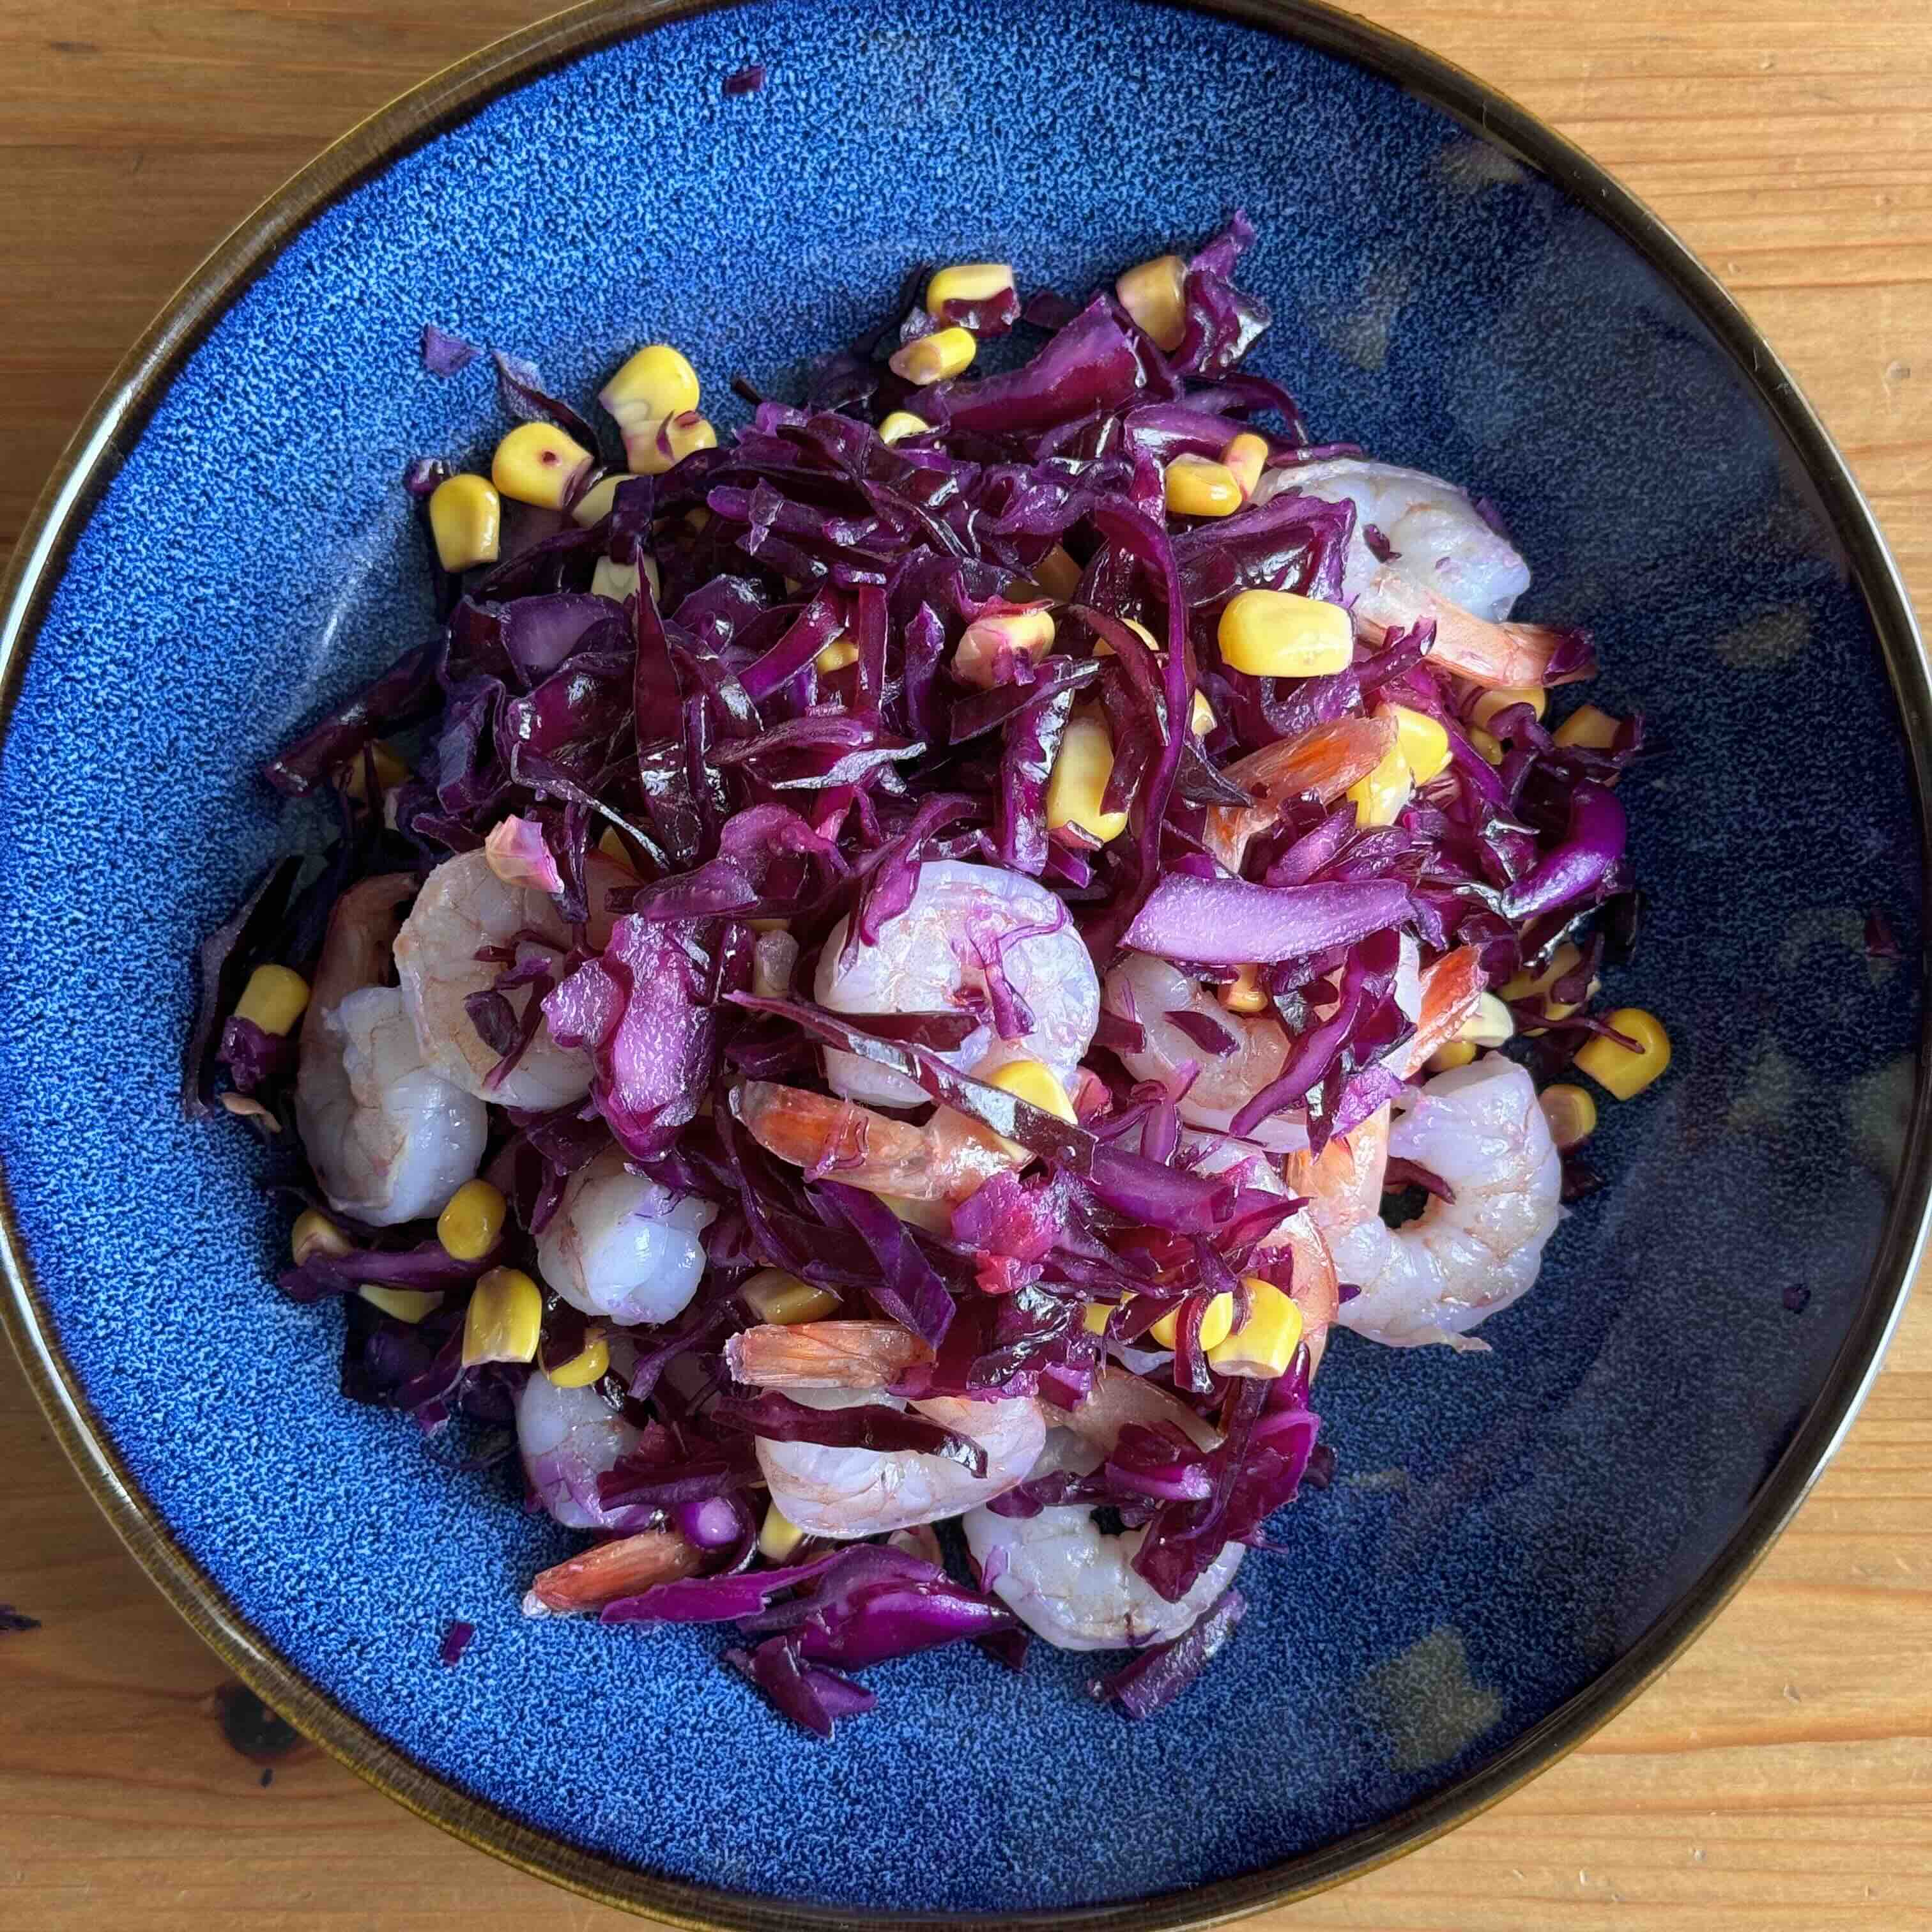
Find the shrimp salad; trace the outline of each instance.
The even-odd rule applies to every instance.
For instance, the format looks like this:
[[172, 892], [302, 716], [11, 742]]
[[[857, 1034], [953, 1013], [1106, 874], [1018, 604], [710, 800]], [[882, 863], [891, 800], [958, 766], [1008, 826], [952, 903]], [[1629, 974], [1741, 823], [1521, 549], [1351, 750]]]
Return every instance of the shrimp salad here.
[[[440, 615], [434, 630], [266, 767], [311, 832], [202, 946], [184, 1103], [256, 1130], [293, 1222], [282, 1294], [340, 1311], [346, 1397], [405, 1412], [467, 1468], [502, 1462], [580, 1548], [527, 1580], [531, 1617], [719, 1625], [724, 1665], [819, 1736], [877, 1701], [858, 1672], [955, 1642], [1018, 1670], [1030, 1641], [1119, 1658], [1094, 1691], [1138, 1718], [1180, 1696], [1240, 1622], [1243, 1563], [1269, 1561], [1269, 1520], [1333, 1468], [1311, 1402], [1316, 1375], [1359, 1372], [1364, 1344], [1484, 1350], [1480, 1325], [1530, 1291], [1565, 1204], [1599, 1184], [1579, 1154], [1598, 1117], [1664, 1072], [1670, 1042], [1654, 1016], [1600, 998], [1637, 932], [1619, 781], [1642, 751], [1642, 722], [1576, 700], [1594, 662], [1583, 630], [1514, 615], [1531, 573], [1492, 508], [1452, 483], [1310, 437], [1289, 394], [1247, 364], [1269, 313], [1234, 278], [1252, 231], [1239, 214], [1196, 252], [1139, 263], [1081, 304], [981, 262], [920, 271], [880, 327], [814, 364], [796, 406], [733, 382], [749, 421], [721, 440], [680, 350], [653, 342], [614, 368], [593, 419], [546, 391], [531, 364], [494, 356], [505, 431], [476, 470], [423, 459], [406, 476]], [[476, 352], [428, 329], [425, 370], [454, 380]]]

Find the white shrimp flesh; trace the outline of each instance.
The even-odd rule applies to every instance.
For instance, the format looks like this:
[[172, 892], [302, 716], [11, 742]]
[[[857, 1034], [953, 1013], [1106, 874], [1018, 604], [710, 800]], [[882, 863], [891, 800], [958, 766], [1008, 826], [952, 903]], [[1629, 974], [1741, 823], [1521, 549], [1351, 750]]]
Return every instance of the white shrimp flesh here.
[[[592, 1064], [586, 1052], [558, 1046], [543, 1020], [513, 1068], [493, 1085], [490, 1078], [502, 1057], [481, 1034], [464, 1004], [471, 996], [493, 991], [514, 952], [516, 966], [561, 965], [572, 937], [553, 896], [534, 886], [510, 884], [496, 874], [486, 853], [480, 849], [447, 859], [430, 874], [395, 942], [394, 954], [403, 997], [429, 1065], [467, 1092], [502, 1106], [546, 1111], [583, 1098], [590, 1090]], [[633, 877], [594, 854], [589, 865], [592, 940], [610, 922], [598, 909], [611, 884], [635, 885]], [[541, 988], [526, 985], [506, 988], [502, 995], [518, 1019]]]
[[[996, 867], [952, 860], [926, 862], [906, 909], [882, 922], [875, 945], [857, 946], [849, 963], [843, 958], [849, 921], [841, 919], [823, 947], [815, 977], [814, 998], [831, 1010], [853, 1016], [969, 1012], [980, 1022], [960, 1044], [938, 1055], [958, 1072], [983, 1078], [1015, 1059], [1036, 1058], [1069, 1084], [1090, 1045], [1099, 1016], [1099, 984], [1089, 952], [1065, 908], [1052, 892], [1024, 874]], [[926, 1092], [908, 1077], [836, 1048], [825, 1052], [826, 1082], [840, 1095], [875, 1106], [913, 1106], [926, 1100]]]
[[789, 1395], [803, 1406], [826, 1410], [874, 1403], [914, 1410], [949, 1430], [971, 1438], [986, 1453], [986, 1472], [978, 1478], [956, 1460], [922, 1451], [883, 1451], [758, 1438], [754, 1451], [774, 1504], [789, 1522], [809, 1533], [842, 1540], [860, 1538], [947, 1519], [1005, 1492], [1025, 1479], [1045, 1442], [1046, 1426], [1038, 1403], [1024, 1398], [980, 1401], [938, 1396], [910, 1403], [880, 1393], [796, 1388]]
[[624, 1526], [622, 1513], [607, 1511], [598, 1496], [597, 1479], [638, 1444], [640, 1433], [607, 1402], [594, 1387], [560, 1387], [540, 1372], [532, 1372], [518, 1399], [515, 1419], [520, 1456], [529, 1487], [557, 1522], [574, 1529], [610, 1529]]
[[1387, 1154], [1416, 1163], [1440, 1178], [1455, 1196], [1453, 1202], [1432, 1196], [1418, 1220], [1391, 1230], [1378, 1216], [1382, 1164], [1371, 1153], [1360, 1163], [1364, 1171], [1340, 1208], [1316, 1200], [1340, 1278], [1361, 1291], [1340, 1306], [1339, 1322], [1369, 1339], [1401, 1347], [1442, 1341], [1469, 1348], [1484, 1345], [1462, 1340], [1468, 1330], [1520, 1298], [1536, 1282], [1544, 1246], [1558, 1220], [1562, 1166], [1529, 1075], [1504, 1056], [1491, 1054], [1426, 1082], [1418, 1102], [1388, 1128]]
[[[1540, 686], [1562, 632], [1546, 626], [1509, 621], [1509, 613], [1531, 580], [1528, 567], [1514, 544], [1487, 520], [1468, 494], [1454, 484], [1417, 470], [1345, 457], [1268, 470], [1255, 492], [1257, 502], [1292, 491], [1334, 502], [1352, 502], [1358, 516], [1343, 562], [1343, 594], [1360, 629], [1376, 640], [1391, 630], [1431, 619], [1437, 626], [1433, 660], [1486, 686]], [[1382, 554], [1369, 534], [1372, 528], [1381, 540]]]
[[692, 1195], [680, 1195], [647, 1175], [630, 1171], [621, 1148], [613, 1145], [570, 1178], [556, 1211], [537, 1240], [538, 1267], [544, 1280], [562, 1298], [584, 1312], [626, 1326], [660, 1324], [672, 1320], [690, 1304], [702, 1277], [706, 1259], [700, 1236], [718, 1214], [716, 1204]]
[[374, 982], [387, 961], [394, 908], [415, 886], [408, 874], [388, 874], [364, 880], [344, 894], [333, 914], [301, 1037], [295, 1108], [296, 1130], [326, 1196], [336, 1210], [382, 1227], [435, 1214], [477, 1170], [488, 1137], [484, 1104], [427, 1066], [398, 988]]
[[[1214, 991], [1166, 960], [1148, 953], [1127, 952], [1109, 971], [1106, 983], [1106, 1010], [1142, 1027], [1144, 1046], [1118, 1055], [1135, 1080], [1159, 1083], [1172, 1094], [1180, 1088], [1189, 1062], [1196, 1070], [1177, 1103], [1180, 1119], [1190, 1126], [1226, 1134], [1240, 1108], [1282, 1072], [1289, 1046], [1286, 1030], [1271, 1012], [1250, 1016], [1230, 1012], [1221, 1006]], [[1254, 1138], [1277, 1153], [1307, 1146], [1304, 1117], [1298, 1109], [1274, 1114], [1258, 1127]], [[1213, 1054], [1168, 1016], [1175, 1011], [1194, 1015], [1230, 1044], [1226, 1053]]]
[[[960, 1526], [988, 1586], [1036, 1634], [1057, 1647], [1076, 1652], [1120, 1648], [1168, 1641], [1184, 1634], [1220, 1597], [1240, 1566], [1246, 1546], [1230, 1543], [1178, 1602], [1164, 1599], [1132, 1566], [1148, 1533], [1143, 1526], [1114, 1534], [1102, 1531], [1088, 1505], [1044, 1507], [1032, 1517], [1006, 1516], [982, 1506], [966, 1514]], [[1112, 1370], [1101, 1376], [1092, 1395], [1051, 1430], [1032, 1476], [1062, 1471], [1084, 1475], [1098, 1468], [1126, 1423], [1179, 1430], [1204, 1449], [1219, 1442], [1218, 1434], [1174, 1397], [1130, 1376]]]

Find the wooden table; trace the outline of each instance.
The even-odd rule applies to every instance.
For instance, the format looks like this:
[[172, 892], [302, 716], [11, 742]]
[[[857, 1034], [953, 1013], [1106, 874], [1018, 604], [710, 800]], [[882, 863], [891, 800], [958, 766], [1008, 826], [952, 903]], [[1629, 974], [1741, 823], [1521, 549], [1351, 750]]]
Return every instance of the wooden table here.
[[[1901, 1928], [1932, 1921], [1932, 1306], [1920, 1302], [1846, 1450], [1754, 1579], [1683, 1660], [1622, 1716], [1532, 1786], [1416, 1856], [1256, 1925], [1490, 1932], [1616, 1924], [1652, 1932]], [[1754, 313], [1851, 457], [1922, 603], [1932, 590], [1932, 9], [1925, 0], [1381, 0], [1365, 11], [1492, 80], [1582, 143], [1672, 222]], [[633, 1923], [523, 1876], [414, 1820], [304, 1744], [265, 1762], [238, 1754], [221, 1725], [223, 1670], [136, 1570], [61, 1456], [9, 1358], [0, 1364], [0, 1594], [44, 1625], [0, 1638], [0, 1923], [22, 1932], [200, 1932], [467, 1928], [476, 1932], [578, 1932]], [[188, 269], [254, 202], [353, 122], [438, 66], [547, 10], [536, 0], [9, 0], [0, 13], [0, 273], [7, 296], [0, 360], [0, 548], [11, 544], [61, 443], [110, 368]]]

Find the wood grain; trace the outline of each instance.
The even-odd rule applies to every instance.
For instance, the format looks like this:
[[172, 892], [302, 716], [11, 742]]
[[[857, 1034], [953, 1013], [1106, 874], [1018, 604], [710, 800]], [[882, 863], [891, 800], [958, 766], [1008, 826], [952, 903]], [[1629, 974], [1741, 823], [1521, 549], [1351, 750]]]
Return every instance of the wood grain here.
[[[1754, 1580], [1667, 1676], [1578, 1753], [1510, 1800], [1416, 1856], [1256, 1924], [1286, 1931], [1524, 1932], [1612, 1924], [1654, 1932], [1886, 1931], [1932, 1923], [1932, 1308], [1919, 1304], [1850, 1444]], [[1924, 0], [1719, 0], [1688, 10], [1669, 0], [1387, 0], [1364, 10], [1489, 78], [1578, 140], [1659, 210], [1741, 296], [1850, 454], [1922, 602], [1932, 589], [1932, 17]], [[136, 1571], [63, 1461], [10, 1360], [0, 1365], [0, 1593], [44, 1627], [0, 1637], [0, 1923], [27, 1932], [146, 1931], [412, 1932], [456, 1922], [482, 1932], [584, 1932], [632, 1922], [530, 1880], [411, 1819], [306, 1745], [264, 1767], [225, 1742], [216, 1698], [224, 1672]], [[11, 543], [68, 431], [158, 304], [228, 226], [330, 139], [430, 70], [544, 10], [513, 0], [10, 0], [0, 11], [0, 241], [8, 299], [0, 352], [0, 549]]]

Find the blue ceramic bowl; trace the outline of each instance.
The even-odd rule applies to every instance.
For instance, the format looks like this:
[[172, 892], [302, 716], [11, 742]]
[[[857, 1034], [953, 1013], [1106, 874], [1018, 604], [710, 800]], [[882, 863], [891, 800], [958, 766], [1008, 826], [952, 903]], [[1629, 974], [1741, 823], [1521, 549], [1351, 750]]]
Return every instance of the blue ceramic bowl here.
[[[13, 1330], [70, 1448], [142, 1560], [237, 1668], [324, 1742], [420, 1811], [564, 1882], [692, 1924], [774, 1926], [974, 1912], [1076, 1924], [1180, 1924], [1312, 1888], [1421, 1840], [1526, 1778], [1629, 1697], [1731, 1590], [1794, 1506], [1848, 1421], [1902, 1297], [1928, 1200], [1919, 953], [1928, 689], [1900, 590], [1845, 469], [1768, 350], [1654, 220], [1522, 112], [1414, 49], [1312, 6], [1250, 4], [1202, 12], [1112, 0], [771, 0], [717, 10], [615, 5], [562, 17], [436, 81], [332, 152], [226, 245], [160, 322], [82, 431], [19, 556], [7, 607], [0, 1113]], [[245, 1135], [184, 1124], [173, 1101], [193, 946], [291, 829], [254, 776], [264, 754], [429, 625], [398, 476], [415, 454], [480, 453], [497, 427], [484, 368], [439, 382], [416, 362], [423, 322], [526, 352], [580, 399], [640, 339], [688, 345], [719, 398], [732, 371], [782, 394], [800, 358], [853, 334], [915, 260], [1010, 257], [1025, 282], [1072, 288], [1207, 230], [1244, 204], [1262, 233], [1243, 272], [1279, 318], [1258, 362], [1299, 395], [1315, 428], [1494, 496], [1537, 568], [1532, 610], [1596, 626], [1607, 705], [1643, 707], [1667, 751], [1627, 788], [1649, 929], [1616, 994], [1666, 1017], [1677, 1064], [1642, 1103], [1607, 1108], [1596, 1156], [1613, 1184], [1565, 1222], [1535, 1294], [1484, 1328], [1492, 1354], [1384, 1352], [1342, 1336], [1318, 1392], [1340, 1478], [1282, 1519], [1283, 1552], [1246, 1565], [1252, 1613], [1225, 1658], [1171, 1714], [1136, 1728], [1084, 1696], [1088, 1663], [1040, 1654], [1020, 1678], [950, 1652], [872, 1672], [883, 1705], [826, 1748], [787, 1728], [716, 1664], [712, 1634], [524, 1622], [519, 1586], [563, 1546], [499, 1478], [442, 1467], [401, 1420], [338, 1397], [335, 1314], [283, 1304], [268, 1286], [280, 1232]], [[1874, 959], [1862, 938], [1868, 910], [1887, 915], [1904, 957]], [[458, 1668], [436, 1659], [454, 1618], [478, 1632]], [[724, 76], [757, 61], [763, 91], [725, 98]]]

